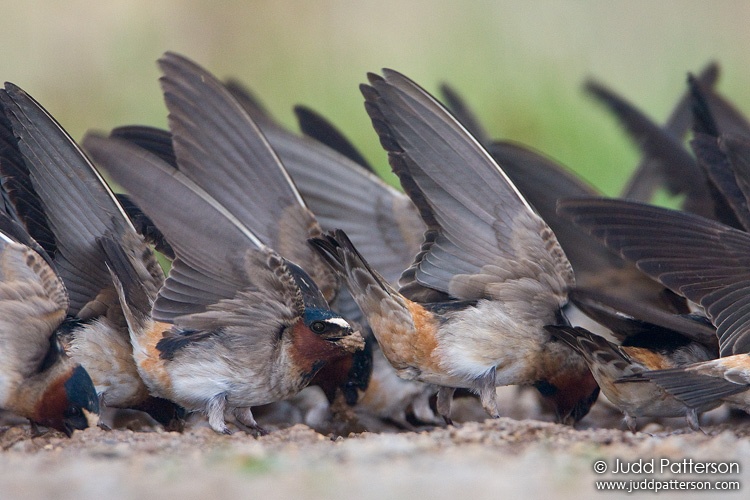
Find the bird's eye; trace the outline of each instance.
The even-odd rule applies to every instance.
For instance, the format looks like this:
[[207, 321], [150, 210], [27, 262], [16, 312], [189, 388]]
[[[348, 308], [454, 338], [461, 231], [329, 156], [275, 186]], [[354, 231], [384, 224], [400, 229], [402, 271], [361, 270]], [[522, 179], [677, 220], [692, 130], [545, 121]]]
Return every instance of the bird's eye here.
[[76, 406], [69, 406], [65, 412], [65, 416], [68, 418], [72, 418], [81, 416], [84, 414], [83, 413], [80, 407]]
[[315, 322], [311, 323], [310, 327], [312, 331], [318, 334], [322, 333], [326, 330], [327, 326], [325, 322], [321, 321], [313, 321]]

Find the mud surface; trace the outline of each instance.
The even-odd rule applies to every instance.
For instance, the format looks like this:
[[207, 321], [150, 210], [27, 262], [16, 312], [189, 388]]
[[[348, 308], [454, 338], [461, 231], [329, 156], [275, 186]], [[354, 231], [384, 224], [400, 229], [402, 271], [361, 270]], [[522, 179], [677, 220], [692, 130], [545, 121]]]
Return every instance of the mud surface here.
[[[504, 496], [558, 498], [617, 497], [626, 493], [598, 492], [594, 482], [601, 479], [735, 481], [747, 483], [746, 465], [750, 464], [750, 421], [723, 410], [704, 416], [704, 433], [692, 433], [679, 421], [648, 423], [636, 434], [621, 430], [620, 416], [601, 403], [575, 429], [539, 420], [508, 418], [460, 423], [453, 427], [397, 432], [384, 427], [381, 432], [352, 433], [346, 437], [317, 432], [304, 424], [269, 426], [270, 434], [257, 438], [240, 431], [228, 436], [218, 435], [198, 422], [183, 433], [164, 432], [157, 427], [142, 426], [136, 430], [117, 428], [108, 432], [97, 428], [75, 433], [71, 439], [55, 432], [32, 438], [29, 426], [12, 420], [0, 428], [0, 499], [57, 498], [61, 499], [202, 498], [500, 498]], [[739, 462], [740, 473], [719, 475], [659, 473], [661, 458], [675, 462], [690, 459], [697, 461]], [[595, 461], [604, 460], [611, 472], [616, 459], [629, 463], [656, 461], [654, 474], [594, 474]], [[475, 410], [469, 403], [458, 409], [470, 418]], [[686, 491], [660, 492], [661, 498], [670, 498]], [[691, 492], [690, 498], [701, 498], [707, 494]], [[741, 497], [743, 491], [720, 494]]]

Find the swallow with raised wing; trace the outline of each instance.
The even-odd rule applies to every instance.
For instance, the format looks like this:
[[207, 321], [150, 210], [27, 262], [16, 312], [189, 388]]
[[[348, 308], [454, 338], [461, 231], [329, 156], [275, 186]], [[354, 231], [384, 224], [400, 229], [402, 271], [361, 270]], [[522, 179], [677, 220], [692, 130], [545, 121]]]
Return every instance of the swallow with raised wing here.
[[[747, 317], [750, 300], [747, 280], [749, 264], [750, 234], [709, 219], [664, 208], [617, 200], [595, 199], [588, 200], [572, 199], [561, 202], [558, 211], [599, 239], [609, 248], [635, 263], [643, 272], [698, 305], [716, 327], [721, 358], [682, 367], [643, 373], [626, 379], [651, 381], [691, 408], [726, 400], [747, 409], [746, 399], [747, 381], [745, 369], [750, 348], [750, 322]], [[736, 186], [746, 198], [750, 192], [750, 141], [743, 137], [723, 135], [715, 140], [715, 150], [733, 170]]]
[[[107, 234], [122, 235], [135, 232], [107, 186], [77, 145], [46, 110], [21, 89], [11, 84], [7, 84], [0, 97], [14, 134], [16, 156], [11, 148], [5, 148], [0, 167], [12, 214], [47, 251], [67, 288], [70, 298], [66, 327], [58, 333], [58, 337], [68, 355], [86, 369], [93, 381], [102, 405], [115, 408], [131, 408], [145, 411], [166, 427], [179, 430], [182, 426], [182, 410], [171, 402], [152, 397], [139, 375], [133, 358], [128, 326], [98, 239]], [[151, 262], [152, 273], [144, 284], [152, 300], [164, 278], [160, 268], [143, 240], [135, 237], [127, 240], [144, 259]]]
[[487, 413], [498, 417], [494, 388], [499, 385], [533, 385], [554, 402], [560, 420], [571, 424], [586, 415], [599, 390], [584, 360], [565, 344], [551, 339], [543, 325], [564, 323], [561, 309], [567, 302], [567, 291], [575, 284], [571, 267], [551, 230], [524, 199], [486, 151], [432, 96], [401, 74], [384, 69], [384, 77], [369, 74], [370, 84], [361, 86], [367, 111], [404, 189], [418, 208], [428, 230], [414, 264], [402, 274], [400, 291], [394, 289], [374, 271], [341, 230], [311, 242], [343, 277], [379, 341], [384, 354], [401, 376], [438, 385], [438, 412], [449, 419], [451, 398], [455, 388], [469, 388], [478, 393]]
[[[365, 161], [345, 137], [319, 115], [306, 108], [295, 108], [302, 130], [311, 137], [301, 137], [283, 128], [264, 112], [252, 95], [236, 82], [227, 88], [253, 119], [290, 174], [303, 199], [324, 229], [343, 227], [376, 268], [393, 284], [418, 252], [424, 225], [415, 207], [405, 194], [382, 181], [369, 167], [357, 162]], [[374, 416], [408, 428], [406, 414], [414, 412], [417, 422], [436, 423], [428, 401], [434, 390], [424, 384], [399, 378], [388, 363], [378, 360], [382, 355], [372, 336], [365, 339], [372, 344], [372, 355], [365, 350], [356, 352], [349, 361], [341, 360], [342, 367], [351, 360], [351, 371], [343, 381], [338, 377], [331, 376], [332, 369], [317, 376], [310, 384], [320, 383], [331, 402], [335, 396], [332, 389], [341, 388], [348, 404], [356, 404], [353, 411], [368, 418]], [[129, 126], [112, 130], [111, 136], [129, 141], [157, 155], [178, 169], [170, 133], [149, 127]], [[351, 322], [363, 323], [362, 314], [346, 289], [341, 289], [331, 307]], [[160, 248], [167, 244], [148, 219], [138, 212], [138, 220]], [[273, 210], [273, 204], [267, 202], [255, 210]], [[371, 364], [379, 372], [371, 374], [364, 370]], [[370, 377], [377, 382], [370, 387]], [[320, 143], [317, 139], [327, 140], [326, 144]]]
[[69, 298], [64, 284], [45, 252], [24, 230], [4, 213], [0, 213], [0, 343], [3, 347], [0, 353], [0, 408], [13, 412], [30, 420], [33, 426], [37, 424], [56, 429], [70, 436], [74, 430], [96, 425], [99, 419], [99, 406], [95, 388], [90, 377], [84, 368], [64, 353], [55, 336], [56, 331], [63, 328], [69, 304]]
[[[136, 201], [161, 229], [173, 248], [176, 256], [168, 277], [155, 302], [151, 316], [130, 318], [137, 365], [153, 393], [180, 403], [187, 409], [205, 411], [212, 428], [218, 432], [229, 432], [224, 413], [232, 411], [240, 424], [260, 430], [252, 415], [251, 407], [284, 399], [304, 388], [327, 361], [337, 359], [363, 347], [362, 338], [338, 315], [330, 311], [323, 295], [306, 271], [269, 248], [230, 211], [182, 174], [145, 151], [121, 141], [88, 135], [85, 144], [95, 159]], [[128, 278], [135, 273], [132, 259], [113, 248], [110, 260], [126, 300], [135, 287]]]
[[[240, 424], [260, 432], [252, 414], [252, 407], [284, 399], [304, 388], [327, 364], [348, 356], [363, 347], [362, 337], [340, 316], [329, 309], [326, 298], [336, 295], [337, 278], [303, 242], [321, 230], [292, 184], [288, 174], [252, 120], [215, 77], [185, 58], [168, 52], [159, 62], [164, 74], [162, 81], [178, 170], [144, 150], [118, 140], [89, 135], [84, 143], [97, 161], [131, 196], [162, 232], [176, 254], [168, 277], [155, 302], [151, 316], [129, 318], [137, 363], [152, 392], [182, 404], [188, 409], [205, 411], [212, 429], [228, 433], [224, 414], [231, 412]], [[130, 278], [135, 271], [132, 257], [113, 248], [109, 258], [126, 301], [134, 288]], [[265, 167], [248, 169], [242, 164], [258, 162]]]

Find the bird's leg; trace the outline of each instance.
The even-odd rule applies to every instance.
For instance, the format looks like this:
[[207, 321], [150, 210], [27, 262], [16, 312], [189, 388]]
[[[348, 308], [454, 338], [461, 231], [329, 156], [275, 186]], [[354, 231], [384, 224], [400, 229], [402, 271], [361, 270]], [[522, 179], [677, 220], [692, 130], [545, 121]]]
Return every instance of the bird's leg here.
[[496, 370], [494, 366], [486, 374], [477, 380], [477, 388], [481, 403], [486, 412], [490, 415], [491, 418], [499, 418], [499, 412], [497, 407], [496, 390], [495, 380]]
[[43, 433], [35, 421], [29, 419], [30, 429], [30, 434], [32, 438], [40, 437]]
[[689, 408], [686, 414], [686, 420], [691, 430], [696, 431], [700, 431], [706, 434], [700, 426], [699, 421], [697, 410], [696, 408]]
[[637, 431], [637, 426], [636, 417], [626, 414], [625, 415], [624, 419], [627, 426], [630, 431], [635, 434]]
[[206, 413], [208, 417], [208, 421], [211, 428], [216, 432], [222, 434], [231, 434], [231, 432], [226, 425], [224, 416], [227, 402], [225, 393], [220, 393], [211, 398], [206, 406]]
[[257, 437], [258, 436], [267, 435], [268, 431], [266, 430], [257, 423], [254, 418], [251, 407], [247, 407], [243, 408], [237, 408], [234, 410], [234, 414], [238, 423], [243, 426]]
[[438, 412], [443, 418], [447, 425], [452, 425], [453, 423], [450, 417], [451, 408], [451, 404], [455, 388], [443, 386], [439, 388], [437, 395], [437, 408]]

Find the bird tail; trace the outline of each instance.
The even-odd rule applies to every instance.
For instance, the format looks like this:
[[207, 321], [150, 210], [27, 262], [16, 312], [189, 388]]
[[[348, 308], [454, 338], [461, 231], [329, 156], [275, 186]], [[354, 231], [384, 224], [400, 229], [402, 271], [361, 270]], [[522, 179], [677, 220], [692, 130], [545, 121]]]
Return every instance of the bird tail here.
[[391, 294], [398, 294], [377, 271], [371, 268], [365, 259], [356, 248], [343, 230], [337, 229], [318, 238], [312, 238], [307, 240], [329, 266], [346, 279], [352, 294], [365, 292], [369, 288], [374, 287]]
[[151, 311], [159, 288], [164, 280], [164, 274], [154, 255], [139, 235], [128, 232], [119, 237], [109, 232], [97, 240], [105, 256], [105, 260], [118, 293], [119, 299], [128, 324], [132, 343], [134, 347], [139, 344], [138, 339], [149, 329], [151, 322]]
[[699, 408], [709, 405], [722, 398], [748, 391], [749, 384], [739, 384], [720, 377], [715, 377], [692, 372], [686, 367], [676, 368], [643, 372], [619, 379], [617, 383], [645, 381], [653, 382], [665, 391], [691, 408]]
[[563, 325], [548, 325], [543, 328], [555, 338], [563, 342], [580, 354], [588, 361], [592, 361], [595, 357], [601, 362], [605, 362], [609, 360], [623, 360], [628, 361], [618, 347], [604, 338], [589, 331], [583, 328]]
[[344, 231], [339, 229], [328, 233], [319, 238], [312, 238], [307, 240], [317, 252], [331, 268], [344, 278], [351, 294], [366, 317], [373, 315], [385, 314], [384, 307], [392, 308], [394, 307], [407, 308], [406, 299], [385, 280], [378, 272], [371, 268], [365, 259], [354, 246]]

